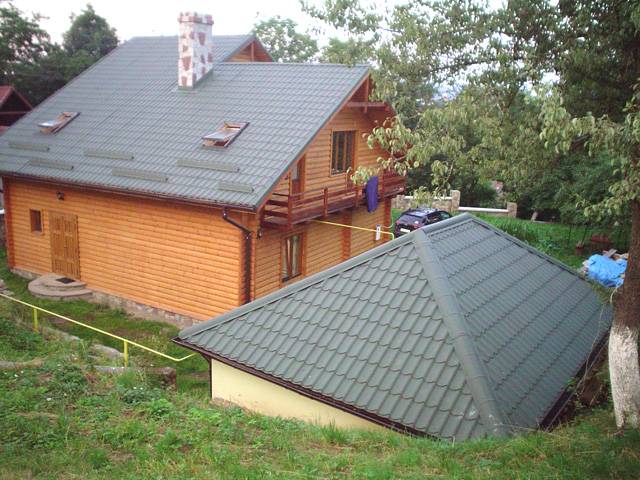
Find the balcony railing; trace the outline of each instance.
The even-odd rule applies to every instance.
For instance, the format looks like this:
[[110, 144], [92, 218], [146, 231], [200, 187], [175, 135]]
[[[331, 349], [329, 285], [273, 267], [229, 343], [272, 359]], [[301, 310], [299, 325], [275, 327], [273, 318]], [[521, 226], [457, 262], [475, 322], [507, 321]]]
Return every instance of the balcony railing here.
[[[265, 227], [284, 229], [289, 229], [294, 225], [318, 218], [326, 218], [329, 214], [365, 204], [366, 200], [363, 187], [351, 184], [344, 186], [335, 186], [301, 192], [293, 194], [273, 193], [263, 209], [261, 224]], [[401, 194], [405, 191], [406, 177], [395, 174], [388, 173], [379, 176], [378, 193], [378, 199], [381, 200]]]

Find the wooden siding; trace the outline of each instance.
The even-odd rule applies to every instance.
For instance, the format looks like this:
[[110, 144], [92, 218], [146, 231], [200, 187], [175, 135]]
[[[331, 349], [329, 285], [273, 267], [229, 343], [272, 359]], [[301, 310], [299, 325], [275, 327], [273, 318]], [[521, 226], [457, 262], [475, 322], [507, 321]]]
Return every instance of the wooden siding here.
[[[386, 155], [380, 148], [370, 149], [363, 135], [370, 133], [375, 126], [372, 120], [358, 108], [349, 108], [345, 107], [318, 133], [305, 152], [305, 170], [303, 190], [307, 191], [329, 187], [339, 187], [347, 184], [347, 173], [331, 175], [331, 152], [333, 131], [356, 130], [356, 145], [354, 159], [354, 168], [361, 166], [375, 166], [377, 157]], [[276, 191], [282, 193], [288, 193], [289, 189], [288, 175], [277, 186]]]
[[227, 61], [232, 62], [272, 62], [272, 60], [260, 44], [254, 41], [246, 47], [237, 53]]
[[[36, 273], [51, 272], [50, 229], [50, 211], [77, 215], [80, 265], [80, 277], [90, 288], [177, 313], [204, 320], [241, 304], [243, 292], [242, 280], [243, 258], [242, 235], [238, 229], [223, 221], [220, 210], [177, 205], [164, 202], [64, 188], [64, 200], [56, 200], [56, 187], [5, 179], [7, 203], [11, 210], [8, 236], [10, 247], [10, 256], [13, 266]], [[29, 209], [42, 210], [43, 233], [30, 232]], [[242, 221], [244, 217], [232, 215], [235, 220]]]
[[[364, 228], [375, 229], [377, 225], [381, 225], [384, 231], [390, 231], [384, 227], [389, 227], [391, 219], [387, 217], [387, 212], [385, 206], [386, 202], [392, 201], [388, 198], [385, 203], [381, 203], [374, 212], [368, 213], [364, 207], [353, 211], [352, 225]], [[351, 249], [350, 256], [356, 256], [382, 243], [391, 237], [387, 235], [381, 235], [381, 240], [375, 241], [375, 233], [355, 230], [351, 230]]]
[[[375, 233], [358, 231], [342, 227], [312, 222], [294, 229], [290, 232], [282, 232], [265, 229], [261, 238], [255, 240], [254, 257], [254, 271], [253, 298], [258, 298], [273, 292], [286, 285], [329, 268], [388, 240], [386, 235], [379, 241], [375, 241]], [[303, 275], [284, 284], [280, 281], [281, 255], [281, 243], [283, 238], [293, 232], [302, 232], [304, 236], [303, 265]], [[382, 203], [375, 212], [369, 213], [362, 207], [329, 216], [326, 220], [334, 223], [349, 224], [374, 229], [378, 223], [387, 227], [391, 221], [385, 207]]]

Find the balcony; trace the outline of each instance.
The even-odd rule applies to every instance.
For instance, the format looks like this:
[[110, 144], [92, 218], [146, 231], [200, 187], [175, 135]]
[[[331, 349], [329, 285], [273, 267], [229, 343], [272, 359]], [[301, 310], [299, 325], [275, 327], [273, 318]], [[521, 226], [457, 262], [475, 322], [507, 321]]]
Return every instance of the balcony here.
[[[350, 183], [345, 186], [339, 186], [329, 187], [292, 194], [276, 193], [268, 200], [262, 213], [261, 226], [281, 230], [287, 230], [298, 224], [319, 218], [325, 218], [330, 214], [366, 204], [363, 186], [357, 186]], [[406, 177], [390, 173], [379, 176], [378, 193], [378, 198], [381, 202], [386, 198], [395, 196], [405, 192]]]

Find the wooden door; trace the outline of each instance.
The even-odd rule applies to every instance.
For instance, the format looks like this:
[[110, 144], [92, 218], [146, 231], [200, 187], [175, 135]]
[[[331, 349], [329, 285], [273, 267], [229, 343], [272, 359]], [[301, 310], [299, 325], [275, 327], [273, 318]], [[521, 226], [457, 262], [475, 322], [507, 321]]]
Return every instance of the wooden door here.
[[76, 279], [80, 279], [79, 245], [78, 239], [77, 216], [55, 212], [49, 212], [50, 220], [52, 272]]
[[303, 193], [304, 178], [305, 172], [305, 159], [303, 156], [296, 164], [291, 172], [290, 177], [290, 193], [291, 195]]

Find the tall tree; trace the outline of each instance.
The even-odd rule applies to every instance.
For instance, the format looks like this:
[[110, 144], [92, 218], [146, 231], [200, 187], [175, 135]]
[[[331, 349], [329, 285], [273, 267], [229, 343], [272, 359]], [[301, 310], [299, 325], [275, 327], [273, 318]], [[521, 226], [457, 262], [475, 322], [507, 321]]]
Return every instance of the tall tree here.
[[328, 44], [322, 48], [320, 60], [324, 63], [330, 63], [354, 65], [368, 62], [372, 56], [372, 46], [370, 43], [358, 41], [352, 38], [343, 41], [338, 38], [330, 38]]
[[280, 62], [306, 62], [314, 59], [318, 52], [318, 46], [316, 40], [306, 33], [297, 32], [297, 23], [290, 19], [276, 16], [263, 21], [258, 22], [254, 27], [253, 32], [259, 38], [275, 61]]
[[80, 73], [116, 46], [118, 41], [114, 30], [108, 24], [105, 19], [96, 14], [90, 5], [80, 14], [72, 17], [72, 25], [64, 35], [64, 42], [62, 46], [51, 42], [49, 35], [38, 25], [42, 17], [37, 14], [27, 16], [9, 2], [0, 2], [0, 83], [15, 85], [35, 106]]
[[47, 89], [46, 84], [47, 80], [41, 77], [37, 66], [46, 59], [49, 54], [56, 50], [50, 39], [49, 35], [38, 25], [41, 17], [37, 15], [27, 16], [9, 2], [0, 2], [0, 84], [9, 84], [18, 87], [25, 96], [33, 103], [38, 103], [42, 98], [40, 91]]
[[[425, 101], [423, 108], [401, 110], [401, 118], [375, 131], [368, 142], [379, 143], [394, 154], [380, 160], [382, 166], [404, 171], [430, 164], [433, 184], [428, 186], [432, 193], [443, 191], [456, 168], [478, 167], [511, 180], [515, 184], [533, 180], [535, 175], [565, 165], [568, 150], [572, 152], [571, 160], [587, 167], [596, 154], [611, 160], [613, 174], [600, 179], [606, 186], [600, 202], [593, 198], [581, 202], [582, 213], [590, 217], [606, 215], [631, 216], [631, 245], [625, 285], [614, 294], [614, 319], [609, 348], [612, 386], [617, 426], [637, 428], [640, 420], [640, 375], [638, 371], [638, 331], [640, 320], [640, 177], [637, 169], [640, 158], [640, 96], [633, 90], [640, 74], [640, 1], [636, 0], [512, 0], [495, 9], [475, 1], [437, 0], [412, 0], [381, 15], [369, 12], [358, 0], [326, 0], [321, 9], [306, 8], [310, 13], [338, 28], [348, 26], [359, 36], [376, 41], [376, 61], [390, 73], [382, 77], [378, 95], [402, 97], [402, 88], [410, 84], [463, 84], [467, 87], [453, 100], [437, 106]], [[566, 103], [529, 94], [533, 86], [553, 81]], [[369, 172], [356, 172], [356, 180], [364, 180]]]
[[118, 39], [115, 29], [109, 25], [106, 19], [97, 14], [91, 4], [87, 4], [86, 8], [78, 15], [71, 14], [71, 27], [63, 34], [63, 47], [69, 58], [65, 70], [65, 75], [68, 81], [77, 75], [118, 46]]

